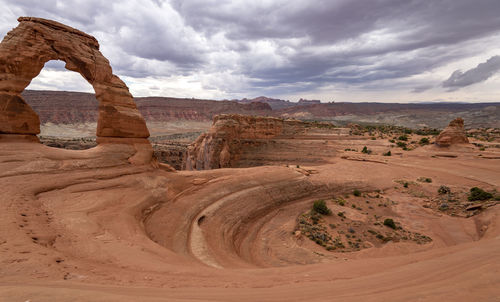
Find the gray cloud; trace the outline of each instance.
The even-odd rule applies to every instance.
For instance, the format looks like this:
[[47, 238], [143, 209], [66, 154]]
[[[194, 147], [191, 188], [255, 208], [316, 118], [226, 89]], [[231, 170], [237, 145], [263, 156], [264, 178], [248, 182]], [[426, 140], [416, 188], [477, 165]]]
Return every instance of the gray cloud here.
[[[500, 41], [500, 2], [496, 0], [414, 1], [388, 0], [320, 0], [312, 2], [305, 0], [244, 1], [232, 0], [125, 0], [120, 2], [96, 0], [78, 1], [50, 0], [0, 0], [3, 8], [0, 12], [0, 35], [15, 26], [17, 15], [29, 15], [53, 19], [81, 29], [97, 37], [104, 55], [109, 58], [117, 74], [133, 78], [183, 76], [203, 78], [202, 86], [220, 90], [228, 94], [263, 94], [276, 95], [310, 91], [331, 85], [372, 89], [378, 85], [387, 85], [379, 89], [397, 89], [396, 84], [405, 79], [428, 72], [452, 62], [479, 55], [477, 49], [495, 37]], [[496, 65], [494, 57], [476, 68], [462, 73], [458, 71], [442, 84], [445, 88], [461, 87], [482, 81], [490, 77]], [[403, 89], [421, 92], [429, 88], [429, 80], [423, 80]]]
[[500, 55], [490, 57], [486, 62], [478, 64], [476, 67], [466, 71], [465, 73], [460, 70], [454, 71], [449, 78], [442, 83], [442, 86], [449, 88], [453, 90], [457, 89], [474, 84], [485, 81], [496, 73], [500, 71]]
[[419, 85], [421, 86], [414, 87], [411, 92], [416, 93], [420, 93], [428, 90], [434, 87], [433, 85]]

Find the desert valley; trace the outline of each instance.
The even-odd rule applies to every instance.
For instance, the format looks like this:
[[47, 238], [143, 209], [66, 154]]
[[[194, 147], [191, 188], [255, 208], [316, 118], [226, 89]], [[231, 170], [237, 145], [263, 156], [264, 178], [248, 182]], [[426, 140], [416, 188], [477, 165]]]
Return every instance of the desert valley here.
[[[323, 103], [303, 99], [298, 103], [264, 97], [223, 101], [158, 97], [133, 97], [125, 83], [113, 72], [95, 37], [63, 24], [42, 18], [20, 17], [18, 26], [7, 34], [0, 45], [0, 301], [500, 301], [500, 103], [449, 104]], [[91, 84], [96, 93], [28, 90], [28, 86], [49, 60], [59, 60]]]

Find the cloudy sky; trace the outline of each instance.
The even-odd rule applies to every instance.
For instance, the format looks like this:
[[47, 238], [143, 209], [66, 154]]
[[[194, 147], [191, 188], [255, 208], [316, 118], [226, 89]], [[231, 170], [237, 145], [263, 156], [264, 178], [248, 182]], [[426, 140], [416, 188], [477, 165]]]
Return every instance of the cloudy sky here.
[[[128, 0], [120, 1], [88, 0], [0, 0], [0, 32], [2, 36], [17, 25], [17, 16], [33, 16], [53, 19], [89, 33], [99, 40], [102, 52], [110, 61], [115, 73], [125, 81], [135, 96], [153, 95], [220, 99], [251, 98], [262, 95], [296, 101], [300, 98], [356, 102], [363, 101], [394, 102], [446, 101], [453, 102], [500, 102], [500, 0], [326, 0], [269, 0], [237, 1], [215, 0]], [[65, 71], [62, 63], [50, 62], [28, 88], [35, 89], [92, 91], [91, 87], [76, 73]]]

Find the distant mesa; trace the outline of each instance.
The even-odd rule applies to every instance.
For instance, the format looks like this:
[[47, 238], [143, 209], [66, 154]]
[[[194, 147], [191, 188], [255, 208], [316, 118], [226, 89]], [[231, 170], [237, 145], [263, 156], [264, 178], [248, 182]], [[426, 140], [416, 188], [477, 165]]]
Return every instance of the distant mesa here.
[[257, 102], [269, 104], [273, 110], [277, 110], [289, 108], [299, 106], [304, 106], [321, 104], [321, 100], [313, 100], [301, 99], [297, 102], [291, 102], [288, 100], [277, 99], [271, 98], [264, 96], [260, 96], [252, 99], [245, 98], [241, 100], [236, 100], [237, 102], [246, 104], [251, 103], [259, 103]]
[[309, 100], [300, 98], [298, 102], [299, 105], [308, 105], [321, 104], [321, 101], [319, 100]]
[[436, 145], [443, 147], [447, 147], [452, 145], [457, 144], [469, 143], [464, 127], [464, 120], [461, 118], [457, 118], [452, 121], [449, 124], [438, 136], [436, 139]]
[[263, 96], [262, 96], [257, 97], [252, 99], [249, 99], [245, 98], [241, 100], [236, 100], [237, 102], [245, 104], [254, 103], [264, 103], [269, 105], [272, 109], [273, 110], [278, 110], [291, 107], [297, 106], [297, 103], [290, 102], [289, 100], [284, 100], [271, 98]]
[[114, 74], [108, 60], [100, 53], [98, 41], [93, 37], [78, 30], [54, 21], [31, 17], [20, 17], [18, 26], [9, 32], [4, 38], [0, 45], [0, 134], [17, 134], [34, 136], [40, 133], [40, 118], [24, 100], [21, 93], [40, 72], [47, 61], [54, 60], [60, 60], [65, 62], [66, 69], [80, 73], [94, 88], [96, 98], [99, 102], [99, 110], [96, 134], [98, 138], [112, 138], [145, 139], [150, 136], [144, 119], [137, 108], [127, 86]]

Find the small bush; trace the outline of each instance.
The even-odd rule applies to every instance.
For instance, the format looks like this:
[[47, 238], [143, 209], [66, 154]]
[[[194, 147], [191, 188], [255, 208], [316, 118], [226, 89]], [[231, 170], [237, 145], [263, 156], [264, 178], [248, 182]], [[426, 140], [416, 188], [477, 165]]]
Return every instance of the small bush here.
[[403, 142], [399, 141], [397, 142], [397, 146], [403, 148], [407, 148], [407, 144]]
[[421, 139], [419, 142], [420, 145], [426, 145], [430, 143], [429, 139], [426, 137], [422, 138]]
[[371, 154], [372, 152], [371, 150], [366, 147], [368, 146], [364, 146], [361, 152], [367, 154]]
[[408, 188], [409, 184], [408, 182], [404, 182], [403, 186], [406, 188]]
[[337, 216], [338, 215], [340, 217], [345, 218], [344, 212], [338, 212]]
[[400, 137], [399, 135], [398, 140], [403, 141], [408, 141], [408, 136], [404, 135], [401, 136]]
[[324, 215], [330, 215], [331, 213], [331, 211], [327, 206], [324, 200], [318, 200], [314, 202], [313, 206], [313, 210], [318, 213]]
[[487, 200], [493, 198], [493, 196], [491, 193], [487, 192], [482, 189], [477, 187], [474, 187], [470, 189], [470, 194], [468, 198], [469, 201], [482, 201]]
[[361, 196], [361, 192], [358, 190], [356, 188], [353, 192], [353, 195], [358, 197]]
[[384, 225], [389, 227], [393, 229], [396, 229], [396, 225], [394, 221], [393, 220], [393, 219], [388, 218], [386, 219], [385, 219], [383, 223]]
[[421, 177], [417, 179], [417, 181], [422, 182], [428, 183], [432, 183], [432, 179], [427, 177]]
[[384, 153], [383, 152], [383, 156], [391, 156], [392, 155], [390, 149], [388, 152]]
[[439, 187], [438, 192], [438, 193], [443, 195], [444, 194], [449, 194], [451, 193], [451, 189], [448, 187], [443, 185]]
[[333, 197], [333, 201], [339, 205], [342, 206], [344, 206], [346, 201], [343, 199], [339, 197], [340, 198], [334, 199]]

